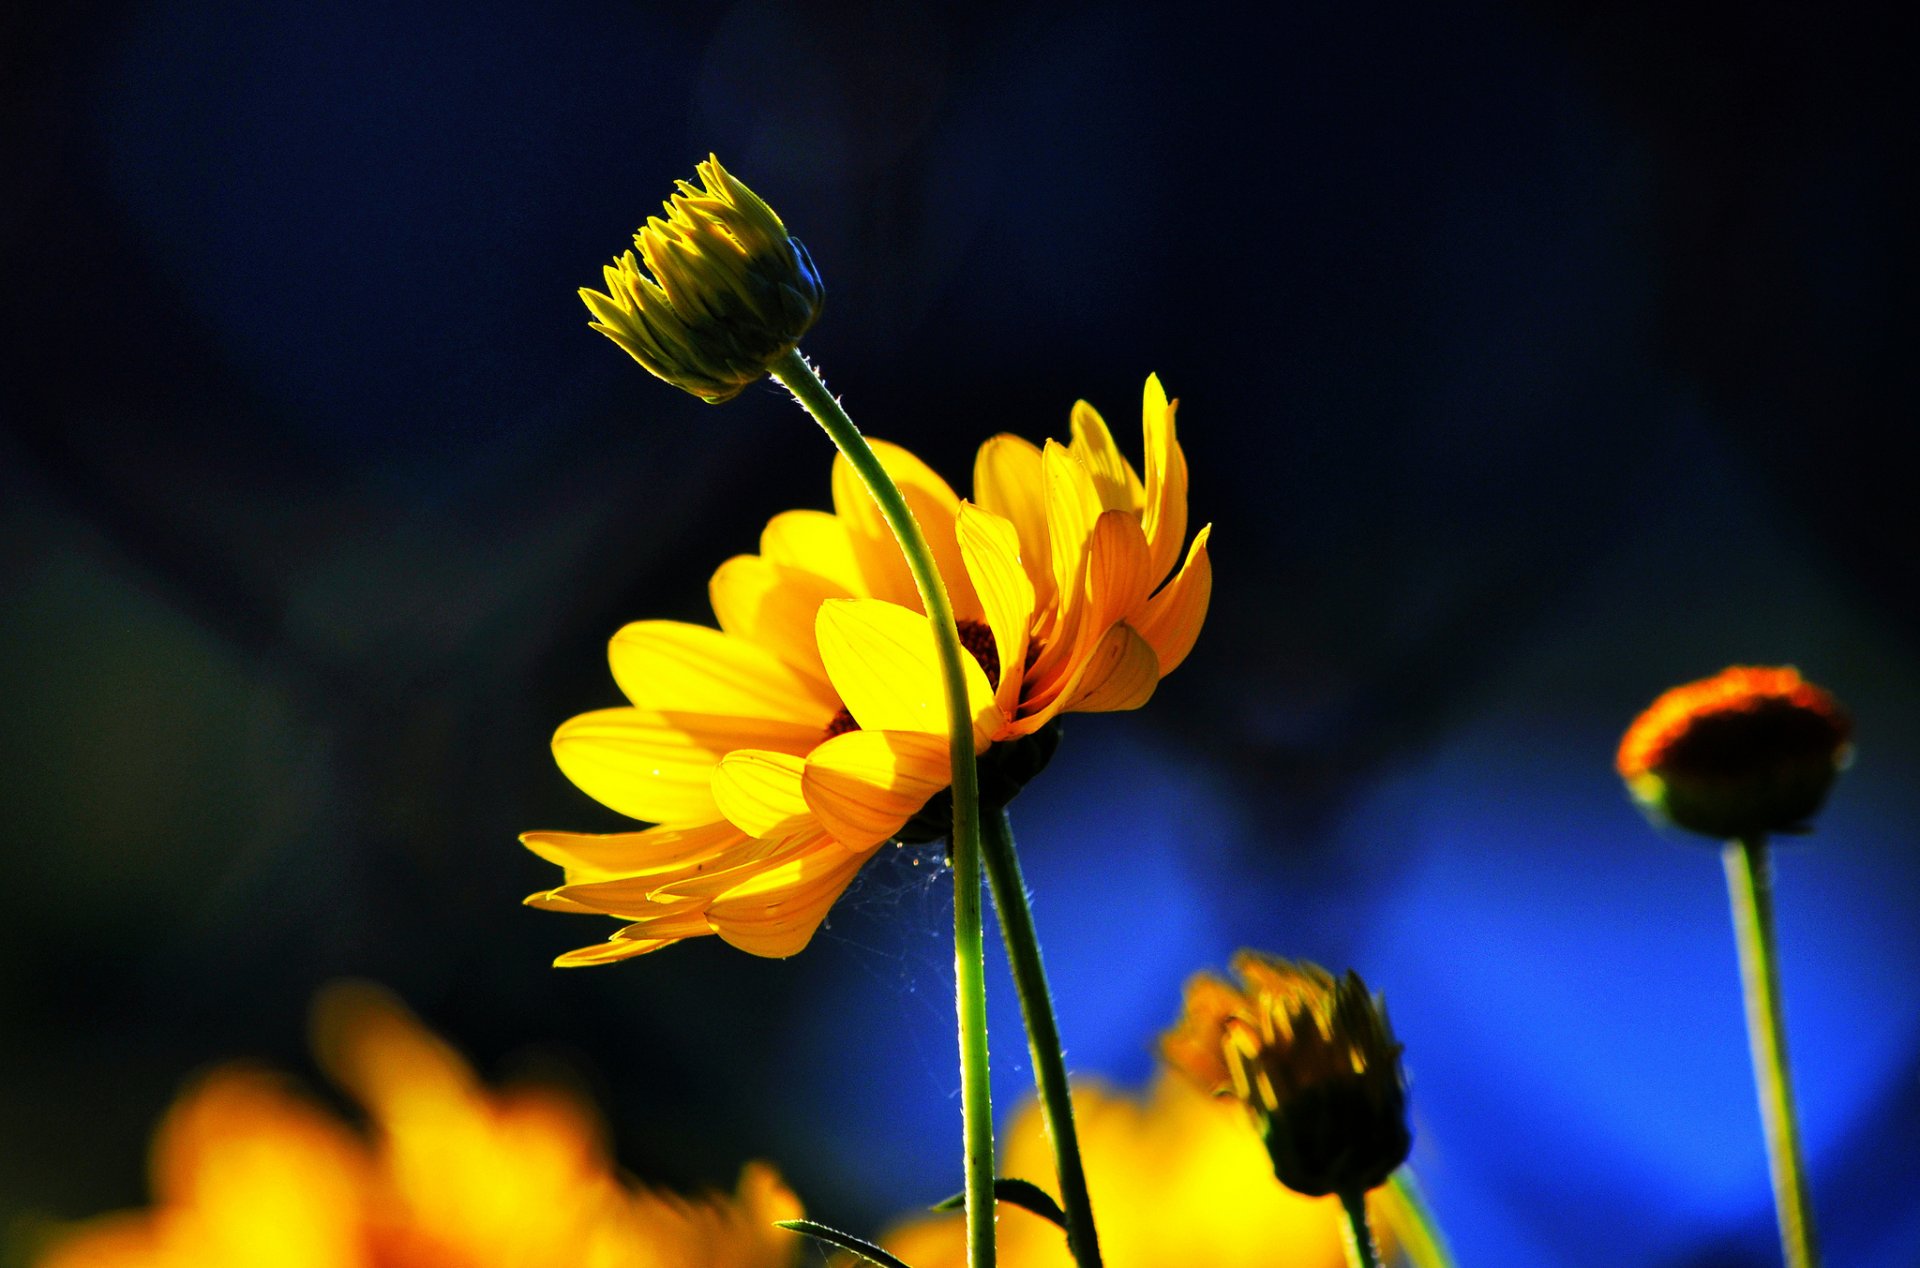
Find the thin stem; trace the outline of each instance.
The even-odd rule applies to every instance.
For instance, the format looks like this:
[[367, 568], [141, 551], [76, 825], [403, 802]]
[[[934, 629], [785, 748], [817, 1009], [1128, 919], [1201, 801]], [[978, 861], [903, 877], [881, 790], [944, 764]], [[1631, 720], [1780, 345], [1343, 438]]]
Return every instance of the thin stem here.
[[1064, 1054], [1026, 887], [1006, 810], [984, 815], [983, 845], [987, 874], [1021, 1004], [1044, 1118], [1054, 1148], [1070, 1249], [1078, 1268], [1099, 1268], [1102, 1261], [1079, 1148]]
[[1411, 1167], [1402, 1165], [1388, 1181], [1388, 1190], [1393, 1200], [1394, 1217], [1387, 1224], [1413, 1268], [1453, 1268], [1454, 1261], [1443, 1234]]
[[796, 348], [775, 362], [770, 371], [824, 429], [864, 483], [900, 545], [933, 630], [948, 710], [952, 794], [956, 1001], [959, 1035], [968, 1257], [969, 1268], [993, 1268], [995, 1261], [994, 1153], [985, 992], [979, 810], [972, 719], [963, 672], [963, 651], [946, 589], [925, 538], [901, 492], [850, 418]]
[[1742, 978], [1749, 1042], [1767, 1149], [1772, 1185], [1785, 1262], [1791, 1268], [1817, 1268], [1820, 1261], [1814, 1235], [1812, 1208], [1791, 1083], [1780, 982], [1772, 893], [1772, 872], [1766, 836], [1755, 834], [1726, 843], [1722, 853], [1732, 907]]
[[1368, 1221], [1365, 1191], [1342, 1191], [1339, 1196], [1346, 1218], [1342, 1223], [1343, 1239], [1350, 1268], [1380, 1268], [1380, 1261]]

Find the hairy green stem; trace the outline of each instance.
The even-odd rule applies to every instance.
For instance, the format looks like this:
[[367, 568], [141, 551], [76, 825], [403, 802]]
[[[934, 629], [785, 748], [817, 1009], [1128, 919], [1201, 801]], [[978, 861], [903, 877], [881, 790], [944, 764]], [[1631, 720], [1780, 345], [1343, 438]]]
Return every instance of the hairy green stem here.
[[1365, 1191], [1351, 1190], [1339, 1193], [1345, 1216], [1342, 1226], [1349, 1268], [1380, 1268], [1380, 1261], [1368, 1221]]
[[770, 371], [823, 428], [866, 486], [900, 545], [933, 630], [948, 710], [953, 813], [952, 860], [955, 888], [954, 908], [956, 991], [959, 1037], [968, 1259], [969, 1268], [992, 1268], [995, 1262], [994, 1151], [985, 996], [980, 824], [972, 719], [963, 670], [963, 651], [946, 589], [922, 531], [900, 491], [853, 422], [796, 348], [775, 361]]
[[1054, 1150], [1070, 1250], [1079, 1268], [1100, 1268], [1100, 1251], [1079, 1147], [1063, 1049], [1025, 882], [1005, 809], [984, 815], [983, 845], [986, 868], [1024, 1018], [1042, 1110]]
[[1818, 1268], [1811, 1201], [1791, 1082], [1780, 981], [1772, 893], [1772, 870], [1766, 836], [1757, 833], [1725, 843], [1722, 853], [1732, 907], [1741, 972], [1750, 1049], [1785, 1263], [1791, 1268]]

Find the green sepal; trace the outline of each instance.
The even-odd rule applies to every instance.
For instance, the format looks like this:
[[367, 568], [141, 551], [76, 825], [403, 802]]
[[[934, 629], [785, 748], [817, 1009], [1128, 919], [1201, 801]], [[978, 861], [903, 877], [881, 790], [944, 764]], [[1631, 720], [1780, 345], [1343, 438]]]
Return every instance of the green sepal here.
[[[995, 1178], [992, 1189], [996, 1200], [1022, 1208], [1051, 1222], [1063, 1230], [1067, 1230], [1067, 1219], [1063, 1210], [1053, 1197], [1031, 1182], [1015, 1178]], [[965, 1196], [964, 1192], [953, 1195], [929, 1208], [935, 1211], [959, 1210], [964, 1208]]]
[[880, 1268], [910, 1268], [904, 1262], [878, 1246], [837, 1229], [810, 1220], [797, 1219], [774, 1221], [777, 1227], [798, 1233], [843, 1249]]

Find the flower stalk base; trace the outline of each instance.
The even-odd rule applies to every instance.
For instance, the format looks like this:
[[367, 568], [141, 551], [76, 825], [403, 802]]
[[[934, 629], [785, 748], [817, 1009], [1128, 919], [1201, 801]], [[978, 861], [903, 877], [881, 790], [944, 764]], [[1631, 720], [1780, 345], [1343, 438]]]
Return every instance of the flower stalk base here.
[[1070, 1251], [1079, 1268], [1100, 1268], [1101, 1257], [1077, 1134], [1064, 1054], [1025, 883], [1005, 809], [985, 816], [984, 851], [988, 876], [1022, 1010], [1044, 1119], [1054, 1148]]
[[1350, 1268], [1380, 1268], [1380, 1260], [1368, 1220], [1365, 1192], [1349, 1190], [1339, 1193], [1345, 1217], [1342, 1223], [1343, 1239]]

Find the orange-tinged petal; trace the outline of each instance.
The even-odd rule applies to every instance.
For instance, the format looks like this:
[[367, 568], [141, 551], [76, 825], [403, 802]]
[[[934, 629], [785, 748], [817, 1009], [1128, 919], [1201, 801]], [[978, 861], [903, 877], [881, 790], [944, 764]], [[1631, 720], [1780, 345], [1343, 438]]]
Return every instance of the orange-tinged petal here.
[[1053, 600], [1054, 588], [1041, 449], [1015, 434], [1001, 434], [988, 440], [977, 453], [974, 471], [974, 499], [980, 507], [1011, 522], [1018, 532], [1021, 562], [1035, 590], [1037, 608], [1044, 608]]
[[1144, 605], [1158, 577], [1151, 572], [1149, 547], [1137, 517], [1126, 511], [1106, 511], [1099, 517], [1089, 541], [1087, 575], [1089, 618], [1098, 633]]
[[1124, 711], [1142, 707], [1153, 694], [1161, 675], [1159, 661], [1151, 646], [1129, 626], [1123, 623], [1112, 627], [1089, 659], [1085, 673], [1067, 697], [1064, 711], [1085, 712]]
[[864, 594], [862, 576], [844, 523], [832, 513], [813, 510], [792, 510], [775, 515], [768, 523], [760, 537], [760, 554], [772, 562], [811, 572], [837, 585], [850, 595]]
[[609, 659], [616, 682], [636, 707], [662, 712], [679, 712], [808, 722], [824, 727], [838, 706], [823, 685], [783, 662], [773, 651], [715, 629], [672, 621], [649, 620], [631, 623], [617, 633], [610, 644]]
[[1178, 442], [1175, 421], [1178, 401], [1170, 403], [1156, 374], [1148, 378], [1143, 396], [1143, 422], [1146, 481], [1142, 523], [1151, 548], [1153, 577], [1157, 580], [1166, 576], [1179, 555], [1188, 520], [1188, 471], [1184, 454]]
[[945, 737], [902, 731], [857, 731], [838, 736], [817, 747], [807, 759], [803, 782], [807, 804], [823, 827], [849, 850], [866, 850], [888, 839], [936, 793], [947, 786], [950, 776], [950, 755]]
[[823, 690], [829, 690], [814, 638], [814, 618], [820, 604], [830, 598], [850, 597], [854, 592], [817, 573], [773, 562], [761, 556], [741, 555], [725, 561], [710, 579], [709, 594], [714, 612], [723, 632], [767, 648], [789, 666], [804, 673]]
[[[954, 536], [954, 520], [960, 501], [947, 482], [907, 449], [883, 441], [869, 440], [872, 449], [901, 492], [918, 523], [949, 590], [949, 598], [958, 619], [977, 617], [977, 603], [967, 580]], [[922, 611], [918, 593], [899, 546], [875, 502], [845, 456], [836, 456], [831, 481], [836, 514], [844, 524], [869, 595]]]
[[[913, 731], [945, 736], [948, 730], [948, 714], [934, 638], [927, 617], [880, 600], [838, 600], [821, 606], [816, 632], [828, 672], [847, 709], [863, 729]], [[1001, 727], [1002, 719], [992, 688], [980, 666], [971, 656], [961, 655], [977, 748], [984, 748]]]
[[722, 814], [739, 828], [755, 838], [769, 838], [790, 832], [804, 822], [808, 812], [800, 783], [805, 758], [786, 753], [761, 750], [739, 750], [724, 757], [712, 775], [712, 795]]
[[1103, 509], [1139, 512], [1144, 500], [1144, 490], [1140, 479], [1120, 451], [1103, 419], [1091, 405], [1083, 400], [1075, 403], [1070, 418], [1072, 440], [1070, 448], [1089, 473]]
[[744, 846], [732, 856], [719, 858], [708, 864], [674, 873], [661, 873], [570, 884], [548, 892], [547, 898], [570, 904], [569, 909], [587, 910], [635, 921], [665, 919], [705, 905], [682, 897], [654, 898], [667, 886], [676, 881], [735, 866], [747, 852]]
[[1199, 531], [1178, 576], [1149, 601], [1144, 612], [1134, 623], [1140, 634], [1153, 648], [1159, 660], [1161, 676], [1169, 674], [1182, 663], [1195, 643], [1207, 612], [1211, 594], [1211, 571], [1208, 547], [1211, 524]]
[[552, 751], [563, 773], [590, 796], [622, 814], [641, 820], [679, 824], [709, 823], [719, 817], [709, 786], [717, 760], [728, 752], [748, 747], [804, 753], [822, 733], [822, 728], [775, 719], [682, 714], [668, 716], [643, 709], [617, 708], [596, 711], [570, 719], [555, 734]]
[[968, 571], [981, 602], [983, 616], [993, 634], [1000, 674], [995, 698], [1004, 716], [1013, 716], [1019, 701], [1029, 634], [1036, 604], [1031, 580], [1021, 564], [1019, 535], [1014, 525], [1002, 517], [963, 502], [955, 528]]
[[803, 949], [869, 854], [851, 854], [821, 835], [812, 847], [778, 866], [759, 873], [739, 887], [715, 899], [706, 913], [710, 926], [725, 942], [752, 954], [770, 957], [789, 957]]
[[566, 869], [569, 881], [583, 881], [618, 875], [653, 874], [711, 863], [747, 838], [725, 819], [689, 827], [658, 827], [639, 832], [594, 834], [547, 831], [528, 832], [519, 838], [534, 854]]

